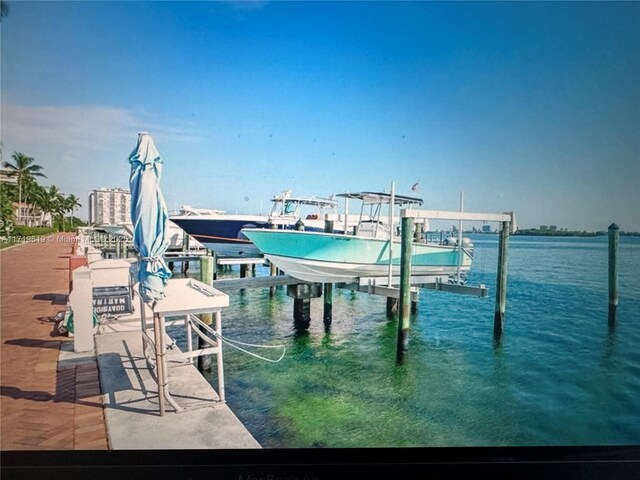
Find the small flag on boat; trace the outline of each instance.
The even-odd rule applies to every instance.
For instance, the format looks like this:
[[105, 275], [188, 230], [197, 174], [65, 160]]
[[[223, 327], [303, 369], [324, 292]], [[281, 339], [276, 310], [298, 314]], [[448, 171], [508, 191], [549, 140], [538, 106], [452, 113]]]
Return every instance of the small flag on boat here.
[[418, 190], [419, 186], [419, 182], [417, 182], [412, 185], [411, 190], [415, 192], [416, 191]]

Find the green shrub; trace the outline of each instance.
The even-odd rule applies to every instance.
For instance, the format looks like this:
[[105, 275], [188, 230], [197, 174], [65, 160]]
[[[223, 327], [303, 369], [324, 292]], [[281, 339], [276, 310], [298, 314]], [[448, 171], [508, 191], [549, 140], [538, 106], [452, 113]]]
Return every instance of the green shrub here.
[[56, 232], [56, 229], [49, 227], [37, 227], [19, 226], [15, 226], [13, 231], [11, 233], [12, 236], [35, 236], [51, 234]]

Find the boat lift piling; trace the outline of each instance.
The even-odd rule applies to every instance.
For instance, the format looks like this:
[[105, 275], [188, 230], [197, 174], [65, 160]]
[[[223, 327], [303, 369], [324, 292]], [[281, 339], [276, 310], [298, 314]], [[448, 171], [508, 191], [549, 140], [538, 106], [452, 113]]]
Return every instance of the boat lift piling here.
[[503, 221], [501, 225], [501, 229], [499, 233], [498, 256], [498, 261], [496, 285], [496, 299], [494, 319], [494, 339], [499, 340], [504, 330], [504, 318], [506, 307], [507, 275], [507, 258], [509, 231], [509, 222]]
[[[392, 269], [393, 247], [393, 233], [395, 198], [395, 182], [391, 182], [391, 198], [390, 198], [388, 214], [389, 220], [389, 259], [388, 280], [387, 282], [388, 286], [392, 286]], [[386, 308], [387, 316], [391, 316], [398, 311], [398, 299], [396, 298], [387, 297], [386, 304]]]
[[[396, 358], [398, 364], [402, 364], [406, 358], [408, 350], [408, 340], [410, 311], [409, 306], [412, 290], [411, 263], [411, 246], [414, 233], [414, 219], [436, 219], [482, 221], [487, 222], [501, 222], [501, 228], [499, 242], [499, 253], [496, 286], [496, 305], [494, 319], [494, 338], [499, 340], [503, 331], [506, 306], [508, 236], [517, 229], [514, 213], [492, 214], [448, 211], [401, 209], [402, 224], [401, 239], [401, 270], [399, 294], [400, 303], [397, 348]], [[486, 296], [486, 286], [470, 287], [459, 284], [445, 284], [441, 282], [418, 285], [436, 290], [443, 290], [458, 293], [463, 293]], [[459, 240], [460, 255], [462, 253], [462, 242]], [[459, 238], [462, 234], [460, 227]]]
[[408, 349], [408, 342], [410, 311], [411, 277], [411, 256], [413, 229], [413, 218], [409, 217], [402, 217], [401, 224], [402, 232], [401, 243], [400, 299], [399, 306], [399, 315], [396, 360], [399, 365], [404, 362]]
[[[330, 326], [332, 322], [332, 311], [333, 283], [323, 283], [323, 321], [326, 329]], [[331, 220], [325, 219], [325, 225], [324, 229], [325, 233], [333, 233], [334, 227], [334, 222]]]
[[[208, 285], [212, 285], [214, 279], [216, 260], [213, 256], [207, 255], [200, 256], [200, 281]], [[198, 371], [202, 372], [211, 369], [211, 356], [198, 356]], [[213, 322], [213, 313], [204, 313], [200, 315], [200, 320], [205, 324], [210, 326]], [[208, 347], [208, 345], [204, 339], [198, 336], [198, 349], [203, 349]], [[187, 338], [190, 343], [192, 338]], [[206, 336], [206, 332], [201, 332]]]
[[608, 280], [609, 290], [608, 313], [608, 323], [611, 328], [616, 325], [616, 314], [618, 302], [618, 258], [619, 236], [619, 227], [613, 222], [608, 228]]

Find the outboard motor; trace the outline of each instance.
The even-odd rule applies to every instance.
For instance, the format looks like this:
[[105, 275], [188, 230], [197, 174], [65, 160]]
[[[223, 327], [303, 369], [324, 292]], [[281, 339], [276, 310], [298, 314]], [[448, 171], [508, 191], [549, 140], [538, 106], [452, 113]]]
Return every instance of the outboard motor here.
[[474, 252], [474, 245], [472, 241], [469, 237], [463, 237], [462, 242], [462, 246], [464, 250], [468, 252], [471, 257], [473, 258]]
[[455, 237], [449, 237], [445, 239], [442, 241], [443, 245], [452, 246], [457, 246], [458, 242], [457, 238]]

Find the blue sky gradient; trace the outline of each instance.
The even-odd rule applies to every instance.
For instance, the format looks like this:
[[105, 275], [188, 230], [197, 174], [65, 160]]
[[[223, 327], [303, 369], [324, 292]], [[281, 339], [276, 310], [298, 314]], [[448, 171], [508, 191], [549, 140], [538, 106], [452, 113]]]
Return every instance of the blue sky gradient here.
[[1, 88], [3, 160], [16, 150], [35, 157], [51, 182], [85, 200], [91, 188], [128, 185], [129, 164], [125, 161], [141, 129], [151, 132], [165, 160], [163, 190], [170, 208], [184, 204], [251, 213], [268, 210], [269, 197], [287, 188], [301, 195], [329, 195], [346, 191], [383, 190], [394, 180], [400, 193], [408, 193], [416, 181], [428, 208], [457, 209], [460, 189], [465, 191], [465, 207], [471, 211], [516, 211], [522, 228], [550, 224], [573, 229], [601, 230], [615, 220], [624, 230], [640, 230], [640, 3], [617, 3], [240, 2], [10, 2], [10, 13], [2, 22]]

